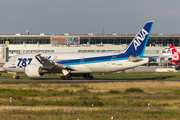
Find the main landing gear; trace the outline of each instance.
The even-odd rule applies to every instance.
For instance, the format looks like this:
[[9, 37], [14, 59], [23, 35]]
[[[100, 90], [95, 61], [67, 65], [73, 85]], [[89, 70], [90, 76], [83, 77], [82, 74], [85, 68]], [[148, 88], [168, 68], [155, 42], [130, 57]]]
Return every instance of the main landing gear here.
[[[91, 74], [84, 74], [83, 76], [83, 80], [93, 80], [95, 78], [92, 76], [89, 75]], [[72, 80], [72, 76], [68, 75], [67, 76], [63, 76], [62, 75], [61, 80]], [[78, 77], [77, 75], [76, 77]]]
[[95, 78], [92, 76], [89, 75], [91, 74], [87, 74], [83, 76], [83, 80], [93, 80]]
[[72, 80], [72, 77], [70, 76], [63, 76], [62, 75], [61, 80]]

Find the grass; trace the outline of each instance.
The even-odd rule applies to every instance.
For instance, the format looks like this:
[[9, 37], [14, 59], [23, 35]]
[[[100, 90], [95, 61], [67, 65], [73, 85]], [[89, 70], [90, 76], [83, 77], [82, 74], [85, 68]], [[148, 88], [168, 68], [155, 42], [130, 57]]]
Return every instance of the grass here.
[[170, 73], [160, 73], [154, 72], [156, 73], [121, 73], [117, 74], [105, 75], [98, 75], [93, 77], [96, 79], [172, 79], [172, 80], [176, 79], [180, 79], [179, 73], [172, 72]]
[[[173, 73], [122, 73], [116, 74], [118, 73], [113, 73], [106, 75], [94, 75], [94, 79], [98, 80], [99, 79], [117, 79], [121, 80], [130, 79], [128, 80], [135, 79], [144, 79], [149, 80], [147, 79], [154, 80], [162, 80], [160, 79], [167, 80], [179, 80], [180, 78], [180, 77], [179, 73], [171, 72]], [[3, 73], [3, 76], [0, 76], [0, 84], [3, 83], [35, 83], [43, 83], [47, 82], [52, 83], [57, 83], [61, 82], [60, 77], [62, 77], [57, 75], [51, 74], [45, 74], [44, 76], [35, 78], [26, 77], [24, 74], [20, 74], [20, 79], [14, 79], [12, 78], [12, 74], [8, 73]], [[71, 87], [77, 87], [75, 88], [81, 87], [81, 85], [79, 86], [75, 84], [72, 84]], [[74, 77], [72, 78], [76, 80], [78, 79], [82, 80], [82, 77]]]
[[[15, 119], [19, 120], [26, 119], [52, 119], [56, 120], [61, 119], [87, 119], [109, 120], [112, 115], [114, 119], [176, 119], [180, 117], [179, 113], [180, 111], [180, 101], [179, 103], [180, 95], [180, 82], [176, 81], [172, 82], [162, 82], [151, 81], [147, 82], [138, 82], [102, 83], [73, 84], [12, 84], [0, 84], [0, 117], [2, 120], [9, 119]], [[10, 102], [10, 97], [12, 97], [12, 102]]]
[[125, 90], [125, 92], [132, 93], [144, 93], [144, 91], [142, 89], [138, 88], [129, 88]]
[[[90, 119], [107, 120], [111, 119], [111, 115], [115, 119], [165, 119], [176, 119], [180, 117], [180, 100], [180, 90], [179, 73], [124, 73], [126, 74], [106, 75], [94, 75], [95, 79], [162, 79], [160, 78], [167, 79], [178, 80], [176, 81], [159, 81], [137, 82], [100, 83], [68, 84], [43, 84], [35, 83], [38, 81], [53, 82], [59, 81], [59, 76], [51, 75], [45, 76], [39, 79], [33, 78], [28, 81], [29, 77], [24, 76], [24, 80], [5, 80], [11, 78], [11, 74], [5, 74], [0, 78], [2, 82], [9, 81], [23, 82], [24, 81], [31, 82], [31, 84], [0, 84], [0, 118], [3, 120], [9, 119], [8, 120], [14, 119], [18, 120], [29, 119], [35, 119], [39, 120], [44, 119], [64, 120], [69, 119]], [[12, 97], [12, 102], [10, 102], [10, 97]]]
[[[94, 79], [165, 79], [176, 80], [180, 79], [180, 76], [178, 72], [161, 73], [160, 73], [154, 72], [156, 73], [112, 73], [103, 75], [99, 74], [99, 75], [94, 74]], [[37, 77], [31, 78], [24, 75], [25, 74], [20, 74], [20, 79], [16, 80], [17, 81], [22, 82], [21, 78], [22, 79], [29, 79], [25, 81], [23, 80], [24, 82], [28, 82], [32, 81], [36, 82], [36, 81], [40, 82], [41, 80], [41, 82], [46, 81], [51, 81], [51, 83], [53, 79], [53, 83], [55, 80], [55, 82], [60, 80], [61, 76], [59, 76], [55, 74], [45, 74], [45, 75], [41, 77]], [[7, 79], [13, 79], [11, 73], [3, 73], [2, 77], [1, 75], [0, 77], [0, 81], [6, 82], [4, 81]], [[73, 77], [73, 79], [82, 79], [82, 77]], [[7, 82], [10, 80], [6, 81]], [[77, 85], [76, 87], [78, 87]]]
[[[146, 110], [144, 111], [140, 109], [136, 108], [136, 109], [129, 108], [127, 109], [117, 109], [110, 111], [100, 110], [96, 111], [92, 111], [74, 110], [69, 110], [69, 111], [61, 109], [55, 110], [47, 110], [29, 111], [21, 109], [17, 110], [6, 110], [1, 113], [6, 113], [1, 116], [1, 119], [13, 119], [13, 118], [17, 120], [28, 119], [60, 119], [64, 120], [69, 119], [92, 120], [90, 119], [105, 120], [110, 120], [112, 115], [114, 119], [171, 119], [175, 118], [175, 119], [179, 117], [179, 111], [173, 110], [163, 111], [165, 110], [160, 111], [158, 110], [159, 108], [154, 109], [151, 111]], [[14, 113], [13, 115], [9, 116], [9, 115], [13, 113]], [[172, 116], [169, 116], [169, 114], [172, 114]], [[93, 115], [96, 114], [96, 116]], [[175, 117], [172, 117], [173, 116]]]
[[[138, 72], [134, 73], [127, 73], [123, 72], [125, 73], [105, 73], [102, 75], [101, 73], [97, 74], [93, 74], [98, 78], [99, 77], [101, 78], [103, 76], [109, 76], [110, 74], [110, 78], [111, 77], [115, 76], [113, 77], [116, 78], [119, 76], [123, 76], [121, 77], [128, 76], [130, 77], [129, 78], [133, 77], [134, 76], [129, 76], [129, 75], [139, 76], [139, 79], [140, 78], [145, 77], [150, 78], [154, 78], [159, 76], [163, 76], [166, 75], [165, 78], [169, 76], [170, 77], [174, 77], [180, 73], [176, 72], [159, 72], [161, 73], [155, 72], [143, 72], [145, 73], [141, 72], [137, 73]], [[52, 74], [45, 74], [45, 75], [40, 77], [41, 78], [49, 78], [47, 79], [54, 78], [58, 78], [62, 77], [60, 75]], [[13, 74], [11, 73], [1, 73], [4, 75], [0, 76], [2, 79], [3, 77], [6, 78], [12, 78]], [[26, 76], [24, 76], [26, 75], [22, 73], [18, 74], [23, 78], [31, 78]], [[34, 77], [35, 79], [39, 77], [37, 77]], [[147, 76], [148, 74], [149, 76], [149, 77]], [[140, 76], [138, 75], [142, 75]], [[77, 78], [79, 78], [78, 76]]]

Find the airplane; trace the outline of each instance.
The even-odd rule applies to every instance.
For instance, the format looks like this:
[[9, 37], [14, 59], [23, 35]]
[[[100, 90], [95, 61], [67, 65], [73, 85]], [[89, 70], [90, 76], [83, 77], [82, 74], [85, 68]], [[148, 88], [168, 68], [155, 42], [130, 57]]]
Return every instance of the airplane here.
[[179, 53], [174, 46], [170, 45], [169, 47], [170, 47], [171, 52], [173, 56], [173, 59], [168, 63], [176, 65], [175, 68], [176, 70], [180, 70], [180, 54]]
[[150, 62], [157, 58], [160, 58], [160, 56], [149, 57], [143, 56], [145, 49], [150, 33], [154, 21], [147, 21], [143, 27], [136, 35], [124, 52], [120, 53], [59, 53], [35, 53], [21, 54], [13, 56], [4, 64], [3, 68], [7, 71], [14, 72], [16, 73], [15, 78], [19, 80], [19, 73], [25, 73], [26, 76], [31, 77], [38, 77], [42, 76], [46, 73], [61, 73], [64, 75], [60, 78], [63, 80], [71, 80], [73, 75], [74, 76], [82, 76], [84, 80], [88, 80], [93, 79], [92, 73], [104, 73], [115, 72], [124, 70], [136, 67]]

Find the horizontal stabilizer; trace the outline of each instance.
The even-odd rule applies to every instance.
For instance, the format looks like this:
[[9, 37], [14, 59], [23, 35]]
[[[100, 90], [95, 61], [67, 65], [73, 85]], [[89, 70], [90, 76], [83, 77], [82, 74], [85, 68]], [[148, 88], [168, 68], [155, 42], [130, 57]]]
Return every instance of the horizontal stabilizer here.
[[153, 61], [158, 58], [159, 58], [172, 57], [172, 55], [167, 55], [169, 56], [155, 56], [149, 57], [149, 62]]
[[134, 55], [130, 55], [132, 56], [129, 56], [129, 61], [132, 62], [138, 62], [144, 60]]

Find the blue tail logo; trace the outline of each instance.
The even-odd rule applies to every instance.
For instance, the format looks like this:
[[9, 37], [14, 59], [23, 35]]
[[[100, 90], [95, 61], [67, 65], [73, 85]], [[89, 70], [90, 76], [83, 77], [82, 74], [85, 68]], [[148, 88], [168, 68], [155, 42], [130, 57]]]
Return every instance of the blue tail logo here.
[[142, 29], [142, 34], [141, 31], [138, 35], [138, 36], [135, 37], [133, 41], [135, 49], [136, 51], [137, 49], [137, 47], [141, 45], [141, 41], [144, 41], [145, 37], [149, 34], [148, 33], [145, 29]]
[[132, 55], [143, 55], [145, 50], [146, 45], [149, 37], [150, 33], [153, 23], [154, 22], [147, 22], [144, 26], [138, 33], [127, 48], [125, 52], [126, 53]]

